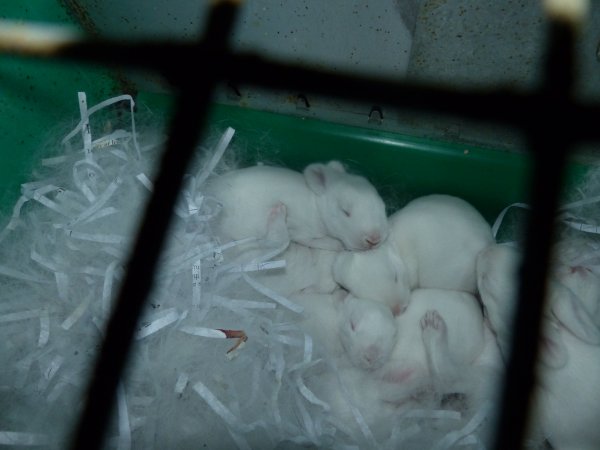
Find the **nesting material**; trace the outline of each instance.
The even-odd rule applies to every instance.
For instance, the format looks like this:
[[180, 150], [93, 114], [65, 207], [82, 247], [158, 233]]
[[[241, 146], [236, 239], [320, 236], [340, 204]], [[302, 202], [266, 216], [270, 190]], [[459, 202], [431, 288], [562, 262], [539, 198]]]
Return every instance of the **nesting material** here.
[[[492, 409], [490, 402], [475, 410], [424, 407], [381, 411], [370, 399], [377, 387], [366, 374], [346, 370], [343, 355], [333, 358], [306, 326], [304, 306], [263, 283], [260, 274], [287, 266], [283, 256], [289, 241], [276, 248], [265, 246], [259, 259], [241, 264], [232, 259], [235, 249], [250, 243], [261, 244], [262, 236], [221, 243], [213, 226], [222, 206], [202, 190], [208, 181], [233, 167], [236, 135], [229, 127], [203, 143], [202, 156], [191, 169], [174, 210], [175, 218], [151, 293], [136, 332], [133, 354], [117, 391], [114, 413], [108, 432], [107, 448], [129, 449], [248, 448], [400, 448], [483, 448]], [[63, 449], [82, 404], [82, 396], [123, 276], [124, 267], [143, 206], [153, 189], [154, 168], [163, 140], [136, 130], [131, 96], [118, 96], [88, 109], [85, 93], [79, 93], [81, 121], [62, 141], [54, 154], [45, 158], [33, 179], [22, 185], [21, 195], [0, 235], [0, 336], [2, 343], [0, 373], [0, 403], [6, 406], [0, 413], [0, 445], [28, 446], [43, 445]], [[129, 115], [120, 128], [105, 127], [110, 109], [128, 102]]]

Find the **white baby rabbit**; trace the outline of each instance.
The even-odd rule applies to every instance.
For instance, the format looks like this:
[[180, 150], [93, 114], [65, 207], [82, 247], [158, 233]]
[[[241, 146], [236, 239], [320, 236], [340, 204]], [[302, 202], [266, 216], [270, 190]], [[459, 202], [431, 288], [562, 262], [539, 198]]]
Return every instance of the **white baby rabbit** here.
[[561, 241], [556, 245], [554, 251], [557, 261], [553, 270], [554, 275], [563, 285], [569, 289], [580, 299], [596, 326], [600, 326], [600, 277], [597, 272], [599, 260], [598, 244], [590, 239], [582, 238], [568, 238]]
[[378, 373], [383, 386], [388, 392], [386, 396], [388, 402], [395, 403], [398, 407], [419, 404], [418, 394], [432, 392], [439, 396], [456, 393], [465, 394], [473, 404], [480, 402], [483, 396], [488, 395], [489, 381], [486, 377], [500, 369], [501, 361], [497, 346], [491, 334], [484, 324], [482, 312], [476, 298], [471, 294], [464, 292], [440, 289], [416, 289], [411, 294], [410, 302], [405, 312], [396, 318], [398, 329], [396, 345], [388, 361]]
[[477, 210], [467, 202], [454, 196], [436, 194], [417, 198], [389, 217], [390, 236], [379, 248], [364, 252], [342, 252], [336, 259], [334, 266], [334, 277], [337, 282], [357, 296], [381, 301], [390, 306], [395, 314], [400, 314], [406, 308], [411, 290], [418, 287], [460, 290], [472, 293], [477, 293], [475, 262], [477, 254], [494, 241], [490, 226]]
[[363, 177], [347, 173], [343, 165], [336, 160], [325, 164], [317, 163], [308, 165], [302, 173], [281, 167], [255, 166], [229, 172], [214, 179], [207, 188], [206, 193], [218, 199], [224, 206], [218, 222], [218, 233], [225, 239], [233, 240], [264, 235], [270, 210], [280, 202], [287, 207], [287, 226], [291, 241], [311, 247], [329, 250], [366, 250], [376, 247], [388, 237], [388, 226], [384, 203], [373, 186]]
[[[551, 281], [546, 314], [543, 321], [537, 384], [534, 396], [532, 437], [540, 433], [556, 450], [575, 449], [600, 449], [600, 429], [597, 424], [600, 419], [600, 391], [597, 386], [600, 375], [600, 346], [589, 342], [597, 338], [597, 329], [580, 300], [567, 288], [557, 281]], [[518, 280], [516, 275], [521, 256], [517, 249], [503, 245], [494, 245], [482, 252], [478, 258], [477, 269], [481, 298], [485, 306], [487, 316], [496, 334], [504, 357], [508, 356], [511, 330], [511, 323], [516, 301], [515, 293]]]
[[315, 347], [326, 356], [334, 358], [338, 358], [344, 351], [339, 337], [340, 315], [339, 311], [342, 301], [347, 294], [342, 290], [338, 290], [331, 294], [307, 293], [303, 293], [292, 295], [288, 298], [293, 302], [303, 307], [302, 318], [297, 322], [302, 331], [311, 336], [315, 342]]
[[[219, 270], [226, 273], [233, 272], [233, 277], [228, 276], [229, 289], [236, 287], [234, 279], [240, 279], [239, 271], [248, 270], [253, 271], [253, 278], [260, 283], [281, 295], [286, 296], [302, 293], [315, 293], [330, 294], [339, 287], [333, 278], [332, 265], [338, 252], [307, 247], [303, 245], [290, 242], [287, 226], [287, 209], [283, 203], [278, 203], [271, 210], [268, 217], [266, 234], [261, 239], [232, 248], [225, 253], [226, 258], [225, 263]], [[269, 260], [285, 261], [285, 265], [274, 268], [263, 263]]]
[[596, 326], [600, 326], [600, 277], [593, 272], [590, 268], [582, 265], [576, 266], [561, 266], [556, 268], [555, 273], [556, 278], [578, 298], [586, 309]]
[[386, 404], [379, 387], [380, 381], [374, 374], [389, 357], [396, 340], [396, 322], [388, 308], [379, 302], [355, 298], [340, 289], [332, 295], [312, 294], [295, 295], [290, 298], [304, 307], [304, 318], [300, 323], [302, 330], [313, 337], [315, 350], [321, 349], [326, 360], [320, 370], [314, 371], [307, 377], [307, 384], [318, 397], [327, 403], [340, 428], [347, 427], [347, 433], [361, 439], [361, 433], [353, 431], [362, 428], [362, 421], [366, 422], [371, 429], [381, 423], [383, 435], [389, 427], [382, 424], [395, 409], [392, 405]]
[[333, 295], [315, 294], [302, 294], [291, 296], [291, 300], [303, 306], [305, 317], [301, 325], [306, 332], [316, 337], [322, 347], [328, 349], [332, 354], [341, 353], [334, 351], [339, 348], [343, 351], [344, 355], [338, 362], [345, 366], [345, 360], [355, 367], [366, 370], [373, 370], [382, 366], [389, 358], [396, 341], [397, 326], [394, 318], [388, 308], [376, 301], [361, 299], [349, 295], [339, 288]]
[[[486, 311], [486, 315], [496, 333], [501, 350], [505, 356], [509, 350], [511, 336], [510, 329], [512, 316], [516, 303], [518, 280], [517, 273], [522, 257], [520, 250], [514, 247], [502, 244], [494, 244], [483, 250], [477, 258], [477, 272], [480, 295]], [[564, 328], [582, 341], [594, 345], [600, 345], [600, 331], [578, 293], [587, 293], [588, 277], [581, 278], [578, 271], [572, 272], [568, 269], [568, 276], [557, 277], [556, 270], [563, 270], [552, 268], [548, 286], [548, 296], [545, 314], [544, 332], [547, 337], [555, 334], [558, 327]], [[568, 285], [562, 284], [562, 280], [567, 281]], [[542, 352], [543, 357], [547, 354]]]
[[[331, 375], [314, 381], [315, 389], [331, 405], [333, 414], [346, 423], [355, 423], [357, 410], [378, 440], [386, 439], [398, 420], [412, 410], [435, 409], [452, 407], [442, 403], [448, 398], [465, 397], [458, 407], [464, 412], [467, 419], [484, 401], [494, 397], [497, 375], [501, 373], [502, 364], [494, 337], [484, 325], [481, 310], [473, 295], [463, 292], [434, 289], [416, 289], [405, 313], [394, 319], [398, 331], [381, 333], [374, 329], [355, 332], [348, 321], [342, 326], [342, 343], [347, 355], [365, 355], [364, 351], [355, 353], [356, 348], [366, 348], [374, 342], [379, 343], [393, 341], [393, 350], [375, 366], [370, 368], [356, 363], [339, 367], [336, 378]], [[389, 321], [390, 313], [384, 306], [385, 314], [375, 314], [374, 319], [365, 321], [360, 325], [377, 327]], [[354, 301], [353, 306], [358, 311], [364, 308], [373, 312], [370, 304], [379, 303], [349, 296], [344, 301]]]
[[365, 422], [377, 438], [386, 438], [398, 418], [407, 410], [432, 406], [431, 393], [438, 393], [438, 400], [445, 394], [464, 394], [470, 407], [474, 408], [492, 395], [485, 391], [492, 382], [485, 378], [487, 369], [496, 371], [500, 360], [495, 340], [483, 324], [482, 313], [475, 298], [468, 293], [433, 289], [418, 289], [413, 292], [414, 297], [404, 315], [394, 318], [388, 308], [380, 302], [358, 298], [338, 292], [337, 297], [321, 295], [306, 295], [292, 296], [293, 300], [305, 307], [306, 318], [302, 326], [332, 358], [329, 362], [335, 369], [317, 374], [309, 382], [312, 390], [331, 407], [332, 414], [346, 424]]
[[397, 341], [397, 324], [390, 310], [380, 302], [357, 298], [349, 294], [342, 302], [340, 310], [340, 325], [339, 329], [340, 339], [350, 361], [357, 367], [367, 370], [378, 369], [388, 361]]

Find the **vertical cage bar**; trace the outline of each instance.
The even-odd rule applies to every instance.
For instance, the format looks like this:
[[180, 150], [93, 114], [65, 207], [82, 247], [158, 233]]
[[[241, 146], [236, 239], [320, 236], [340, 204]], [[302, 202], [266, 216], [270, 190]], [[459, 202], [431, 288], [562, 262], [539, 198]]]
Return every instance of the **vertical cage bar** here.
[[574, 128], [568, 123], [572, 116], [571, 89], [573, 84], [574, 44], [574, 29], [568, 24], [554, 19], [550, 26], [548, 47], [544, 69], [545, 78], [541, 90], [540, 102], [534, 106], [534, 113], [529, 124], [523, 123], [523, 129], [528, 135], [531, 149], [536, 157], [531, 180], [531, 212], [527, 227], [525, 251], [519, 276], [518, 302], [513, 323], [513, 332], [510, 359], [507, 365], [499, 420], [496, 432], [495, 449], [501, 450], [522, 448], [524, 438], [531, 421], [531, 396], [535, 381], [538, 346], [546, 293], [548, 268], [554, 233], [555, 216], [562, 185], [567, 153], [572, 141], [568, 135]]
[[[181, 83], [168, 141], [160, 165], [153, 192], [146, 209], [127, 268], [127, 272], [107, 327], [105, 339], [97, 359], [94, 372], [88, 390], [83, 412], [71, 443], [71, 448], [81, 450], [97, 449], [102, 447], [108, 422], [114, 403], [115, 392], [132, 346], [132, 341], [136, 325], [144, 303], [152, 288], [153, 276], [172, 216], [171, 212], [182, 184], [184, 172], [194, 152], [196, 144], [205, 121], [210, 101], [217, 79], [211, 68], [203, 67], [202, 74], [194, 72], [191, 65], [183, 69], [191, 72], [169, 74]], [[207, 47], [216, 52], [227, 52], [227, 39], [233, 28], [238, 2], [230, 1], [214, 2], [203, 42]]]

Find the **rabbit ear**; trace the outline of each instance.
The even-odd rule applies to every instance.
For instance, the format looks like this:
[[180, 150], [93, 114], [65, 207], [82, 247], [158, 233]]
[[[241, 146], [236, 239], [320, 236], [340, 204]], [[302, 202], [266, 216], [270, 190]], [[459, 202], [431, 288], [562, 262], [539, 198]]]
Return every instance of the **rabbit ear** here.
[[328, 168], [324, 165], [319, 163], [315, 163], [309, 165], [305, 168], [303, 173], [307, 184], [310, 189], [315, 193], [319, 195], [323, 194], [326, 188], [327, 184], [327, 174]]
[[547, 319], [543, 319], [543, 329], [540, 342], [540, 356], [542, 363], [551, 368], [557, 369], [565, 366], [568, 360], [568, 353], [561, 336], [559, 327]]
[[551, 311], [561, 324], [575, 336], [585, 342], [592, 345], [600, 345], [600, 330], [583, 304], [577, 296], [569, 289], [558, 283], [551, 285], [550, 307]]
[[345, 173], [346, 171], [345, 167], [344, 166], [341, 162], [334, 160], [333, 160], [328, 163], [327, 162], [327, 167], [328, 167], [341, 173]]
[[332, 161], [326, 164], [318, 163], [309, 164], [304, 170], [303, 174], [309, 188], [318, 195], [322, 195], [326, 191], [330, 184], [342, 174], [346, 172], [342, 163], [336, 161]]
[[336, 305], [339, 304], [344, 303], [350, 294], [349, 292], [342, 288], [340, 288], [335, 290], [332, 294], [332, 296]]

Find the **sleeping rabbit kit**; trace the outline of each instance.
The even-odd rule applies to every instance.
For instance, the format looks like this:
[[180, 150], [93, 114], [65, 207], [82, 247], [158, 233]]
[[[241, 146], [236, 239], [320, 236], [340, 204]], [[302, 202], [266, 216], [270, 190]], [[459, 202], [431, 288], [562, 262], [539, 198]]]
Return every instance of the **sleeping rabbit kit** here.
[[[505, 362], [515, 281], [511, 278], [517, 263], [496, 263], [496, 245], [518, 253], [520, 222], [514, 211], [525, 212], [527, 156], [422, 140], [412, 137], [215, 104], [205, 134], [173, 211], [174, 219], [149, 298], [137, 327], [133, 354], [120, 383], [106, 448], [132, 449], [247, 448], [369, 448], [410, 449], [489, 448], [498, 398]], [[82, 396], [123, 276], [128, 252], [146, 201], [153, 191], [156, 162], [165, 141], [164, 120], [152, 96], [135, 99], [128, 95], [100, 99], [96, 105], [79, 91], [79, 115], [57, 123], [57, 131], [40, 150], [32, 172], [19, 181], [20, 193], [4, 211], [0, 239], [0, 333], [2, 341], [0, 376], [0, 445], [64, 447], [82, 405]], [[540, 364], [543, 379], [537, 389], [536, 420], [529, 437], [533, 449], [548, 442], [556, 448], [598, 448], [599, 438], [587, 424], [599, 419], [598, 403], [582, 389], [592, 389], [600, 367], [598, 244], [594, 237], [599, 189], [597, 169], [573, 165], [562, 215], [554, 283], [545, 333], [549, 348]], [[565, 407], [574, 424], [558, 427]], [[445, 168], [473, 175], [459, 178]], [[513, 182], [507, 174], [523, 175]]]

